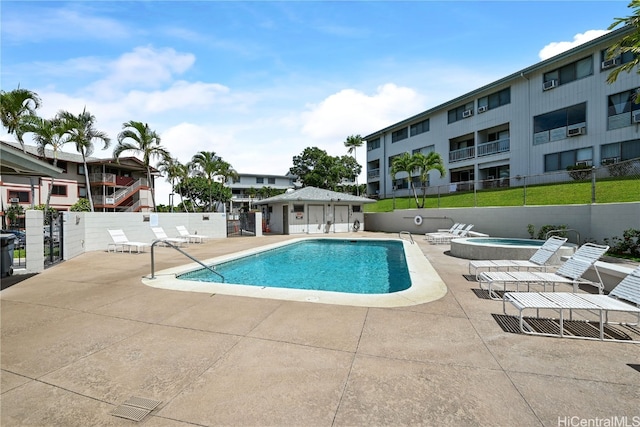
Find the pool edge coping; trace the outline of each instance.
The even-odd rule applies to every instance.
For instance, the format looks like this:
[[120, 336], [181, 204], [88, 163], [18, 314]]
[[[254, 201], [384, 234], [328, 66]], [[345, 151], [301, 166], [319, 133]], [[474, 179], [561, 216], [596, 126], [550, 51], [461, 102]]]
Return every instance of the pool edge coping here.
[[[418, 245], [402, 239], [392, 238], [364, 238], [348, 238], [354, 240], [399, 241], [403, 243], [407, 265], [412, 283], [411, 287], [405, 290], [387, 294], [353, 294], [337, 292], [254, 286], [239, 284], [208, 283], [177, 279], [176, 276], [201, 267], [198, 263], [190, 263], [162, 270], [156, 273], [154, 279], [143, 277], [141, 282], [149, 287], [190, 292], [198, 292], [234, 296], [341, 305], [384, 308], [413, 306], [437, 300], [445, 296], [447, 292], [447, 287]], [[204, 260], [204, 264], [220, 263], [309, 239], [346, 239], [339, 236], [310, 236], [297, 238], [283, 242], [273, 243]]]

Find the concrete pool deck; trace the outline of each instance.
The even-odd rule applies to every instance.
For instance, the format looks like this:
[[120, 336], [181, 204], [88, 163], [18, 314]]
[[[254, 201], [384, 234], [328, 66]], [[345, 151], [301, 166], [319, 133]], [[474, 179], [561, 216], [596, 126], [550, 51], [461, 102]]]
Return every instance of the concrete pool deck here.
[[[0, 426], [213, 426], [217, 425], [348, 426], [398, 425], [505, 426], [569, 426], [590, 422], [640, 422], [640, 345], [635, 344], [534, 337], [504, 331], [492, 315], [502, 313], [502, 303], [477, 297], [477, 283], [466, 281], [467, 261], [446, 255], [447, 245], [431, 245], [416, 235], [416, 242], [448, 288], [446, 296], [430, 303], [394, 308], [356, 307], [156, 289], [142, 284], [142, 277], [150, 274], [150, 255], [92, 252], [62, 263], [1, 292]], [[294, 236], [265, 236], [256, 238], [219, 239], [186, 248], [194, 257], [204, 259], [290, 239]], [[139, 423], [114, 416], [110, 413], [133, 395], [163, 402]], [[157, 270], [186, 264], [188, 260], [169, 247], [156, 250]], [[388, 234], [353, 233], [357, 235], [394, 237]]]

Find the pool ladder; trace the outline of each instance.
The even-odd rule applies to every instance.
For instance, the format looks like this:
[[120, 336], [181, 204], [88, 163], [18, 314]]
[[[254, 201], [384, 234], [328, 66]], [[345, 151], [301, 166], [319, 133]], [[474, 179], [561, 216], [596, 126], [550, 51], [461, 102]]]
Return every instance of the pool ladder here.
[[174, 244], [163, 239], [158, 239], [153, 242], [151, 246], [151, 274], [150, 278], [155, 280], [155, 262], [154, 249], [156, 244], [161, 243], [167, 246], [171, 247], [184, 255], [193, 261], [199, 264], [221, 278], [224, 284], [225, 280], [224, 276], [219, 273], [213, 268], [204, 264], [204, 263], [195, 258], [184, 251]]
[[413, 244], [415, 243], [411, 233], [407, 231], [400, 231], [399, 233], [399, 237], [402, 241], [402, 236], [404, 235], [408, 235], [410, 239], [411, 244]]

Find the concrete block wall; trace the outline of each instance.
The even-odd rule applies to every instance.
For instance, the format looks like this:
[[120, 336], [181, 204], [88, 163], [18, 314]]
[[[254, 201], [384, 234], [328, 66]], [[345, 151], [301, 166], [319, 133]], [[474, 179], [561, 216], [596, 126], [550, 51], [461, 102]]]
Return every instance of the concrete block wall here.
[[[497, 237], [529, 238], [528, 224], [534, 224], [536, 235], [540, 228], [546, 225], [565, 225], [570, 229], [576, 229], [582, 243], [587, 240], [603, 243], [603, 238], [621, 237], [626, 229], [640, 229], [640, 202], [630, 203], [542, 206], [422, 209], [401, 210], [387, 213], [365, 213], [365, 222], [367, 231], [391, 232], [408, 231], [414, 234], [422, 234], [435, 231], [440, 228], [448, 228], [456, 222], [474, 224], [474, 231]], [[569, 241], [576, 243], [577, 233], [568, 233]], [[415, 216], [419, 216], [423, 219], [420, 225], [416, 224]]]

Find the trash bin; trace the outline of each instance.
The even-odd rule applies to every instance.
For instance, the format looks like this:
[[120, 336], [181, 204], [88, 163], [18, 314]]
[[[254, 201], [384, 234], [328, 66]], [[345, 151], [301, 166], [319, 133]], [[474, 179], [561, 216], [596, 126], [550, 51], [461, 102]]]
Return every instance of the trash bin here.
[[11, 276], [13, 272], [14, 240], [16, 235], [10, 234], [0, 234], [0, 277], [4, 277]]

